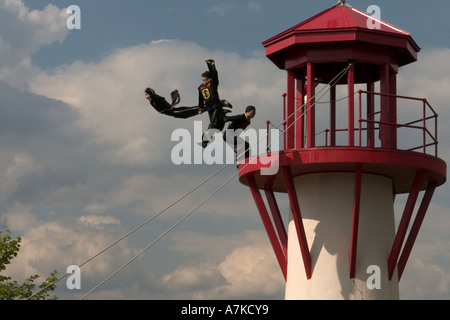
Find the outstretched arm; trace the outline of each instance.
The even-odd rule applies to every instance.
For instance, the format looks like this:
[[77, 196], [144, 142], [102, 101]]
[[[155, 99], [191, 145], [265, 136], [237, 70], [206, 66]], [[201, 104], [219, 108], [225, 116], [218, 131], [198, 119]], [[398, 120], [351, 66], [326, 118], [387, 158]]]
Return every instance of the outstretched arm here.
[[211, 74], [212, 82], [217, 86], [219, 85], [219, 81], [218, 74], [215, 63], [216, 62], [212, 59], [207, 59], [205, 61]]

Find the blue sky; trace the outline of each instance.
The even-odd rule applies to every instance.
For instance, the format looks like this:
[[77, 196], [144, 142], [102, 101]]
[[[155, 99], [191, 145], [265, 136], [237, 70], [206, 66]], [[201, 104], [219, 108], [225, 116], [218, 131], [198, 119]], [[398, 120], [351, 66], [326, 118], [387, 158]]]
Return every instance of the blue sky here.
[[[304, 1], [251, 1], [233, 0], [225, 2], [193, 1], [187, 5], [185, 0], [173, 1], [152, 1], [138, 0], [130, 2], [101, 0], [87, 1], [58, 1], [58, 7], [63, 8], [76, 3], [82, 10], [82, 30], [74, 32], [61, 44], [55, 44], [42, 49], [32, 57], [36, 64], [48, 67], [52, 67], [75, 60], [94, 61], [109, 53], [112, 49], [135, 45], [161, 39], [176, 39], [195, 42], [207, 48], [236, 52], [244, 56], [248, 56], [262, 49], [261, 42], [282, 31], [312, 16], [333, 4], [334, 0]], [[422, 2], [394, 1], [354, 1], [352, 5], [364, 11], [373, 4], [380, 6], [382, 19], [408, 31], [423, 48], [438, 47], [448, 47], [450, 40], [442, 34], [450, 28], [450, 23], [446, 17], [448, 5], [445, 1], [436, 0], [425, 6]], [[48, 1], [23, 1], [30, 9], [41, 9], [47, 5]]]
[[[2, 114], [0, 168], [0, 228], [23, 236], [23, 248], [9, 274], [19, 279], [37, 273], [44, 277], [56, 268], [62, 275], [68, 265], [80, 264], [165, 207], [216, 171], [219, 167], [204, 165], [176, 166], [170, 162], [171, 132], [180, 127], [192, 130], [193, 122], [164, 117], [156, 113], [143, 97], [143, 89], [150, 85], [165, 97], [175, 88], [179, 89], [184, 104], [195, 105], [201, 72], [205, 70], [204, 58], [215, 58], [219, 70], [221, 95], [232, 103], [236, 113], [249, 104], [257, 105], [258, 113], [251, 126], [264, 129], [267, 118], [278, 124], [281, 119], [281, 95], [285, 88], [285, 75], [266, 58], [261, 42], [335, 4], [335, 0], [301, 1], [232, 0], [228, 1], [148, 1], [88, 0], [82, 1], [0, 0], [0, 106]], [[90, 295], [91, 299], [284, 299], [284, 282], [248, 189], [234, 179], [197, 211], [143, 255]], [[363, 11], [371, 4], [381, 8], [381, 19], [409, 32], [422, 49], [418, 62], [399, 70], [399, 93], [428, 98], [439, 114], [440, 158], [450, 160], [450, 113], [447, 109], [450, 89], [450, 41], [448, 36], [450, 4], [447, 0], [436, 0], [426, 3], [406, 1], [354, 1], [347, 3]], [[401, 299], [450, 299], [449, 188], [446, 184], [437, 190], [401, 282]], [[82, 268], [82, 292], [68, 290], [62, 280], [56, 292], [62, 299], [78, 299], [151, 242], [236, 172], [231, 165], [189, 198]], [[68, 30], [66, 7], [77, 4], [81, 10], [81, 30]], [[288, 213], [285, 201], [281, 209]]]

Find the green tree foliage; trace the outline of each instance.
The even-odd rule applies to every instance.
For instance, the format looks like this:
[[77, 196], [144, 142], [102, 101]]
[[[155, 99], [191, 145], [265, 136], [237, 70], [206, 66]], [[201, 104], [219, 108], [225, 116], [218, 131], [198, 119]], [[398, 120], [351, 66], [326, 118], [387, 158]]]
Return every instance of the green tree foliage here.
[[[10, 264], [11, 260], [18, 255], [20, 248], [21, 237], [19, 236], [15, 239], [12, 238], [9, 230], [5, 232], [0, 231], [0, 300], [26, 299], [31, 297], [36, 287], [35, 280], [39, 278], [39, 275], [34, 275], [27, 278], [23, 284], [20, 284], [16, 281], [11, 279], [11, 277], [3, 276], [1, 273], [6, 269], [6, 265]], [[38, 292], [31, 298], [37, 300], [55, 300], [57, 299], [56, 295], [51, 295], [51, 292], [56, 288], [57, 272], [55, 269], [48, 278], [38, 287]]]

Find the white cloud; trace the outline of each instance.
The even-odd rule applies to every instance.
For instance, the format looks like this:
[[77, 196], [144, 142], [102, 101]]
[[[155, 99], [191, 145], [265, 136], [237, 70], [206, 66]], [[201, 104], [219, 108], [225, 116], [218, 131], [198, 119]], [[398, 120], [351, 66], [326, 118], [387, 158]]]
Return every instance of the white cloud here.
[[[234, 54], [222, 52], [212, 52], [193, 43], [172, 40], [157, 42], [118, 50], [95, 65], [76, 62], [49, 72], [42, 72], [28, 83], [33, 92], [55, 99], [61, 100], [73, 106], [81, 116], [79, 124], [80, 128], [89, 131], [96, 143], [110, 143], [114, 146], [105, 153], [105, 161], [133, 164], [168, 161], [171, 131], [180, 126], [192, 125], [191, 121], [177, 120], [158, 114], [143, 97], [143, 90], [150, 85], [158, 93], [168, 98], [170, 92], [176, 88], [180, 91], [183, 105], [196, 105], [200, 75], [206, 67], [203, 61], [206, 57], [212, 57], [216, 59], [219, 71], [221, 96], [231, 102], [235, 107], [234, 113], [242, 112], [246, 105], [253, 104], [260, 108], [259, 116], [270, 118], [273, 114], [272, 105], [281, 104], [282, 78], [274, 77], [260, 78], [259, 74], [269, 71], [273, 68], [262, 59], [244, 59]], [[259, 126], [264, 127], [265, 118], [259, 119]], [[205, 117], [197, 117], [196, 120], [206, 120]], [[238, 77], [239, 83], [234, 81]], [[178, 55], [181, 50], [183, 55]]]
[[0, 223], [7, 226], [11, 229], [17, 231], [15, 232], [20, 232], [28, 230], [36, 226], [37, 218], [30, 212], [31, 207], [20, 204], [16, 204], [5, 211], [0, 217]]
[[244, 298], [250, 296], [262, 298], [267, 297], [277, 297], [282, 298], [285, 284], [278, 265], [275, 260], [273, 251], [271, 247], [267, 245], [258, 244], [243, 246], [235, 249], [220, 265], [220, 269], [222, 273], [227, 281], [228, 285], [225, 296], [237, 298]]
[[[405, 66], [399, 70], [399, 93], [407, 95], [422, 98], [426, 98], [439, 115], [439, 126], [443, 137], [447, 136], [450, 125], [450, 111], [447, 106], [449, 97], [450, 87], [450, 75], [443, 66], [450, 64], [450, 48], [441, 48], [439, 49], [429, 49], [419, 54], [418, 61], [410, 65]], [[446, 139], [442, 139], [442, 142], [446, 143]]]
[[175, 270], [162, 278], [162, 285], [171, 292], [177, 292], [174, 298], [181, 299], [239, 299], [248, 297], [272, 299], [282, 298], [284, 290], [284, 281], [272, 250], [263, 231], [249, 231], [245, 233], [232, 236], [220, 237], [191, 233], [181, 233], [176, 237], [177, 241], [175, 248], [184, 254], [198, 252], [206, 259], [201, 259], [199, 263], [195, 265], [180, 266]]
[[[54, 269], [58, 270], [60, 276], [64, 275], [68, 266], [81, 264], [104, 249], [122, 236], [123, 232], [119, 221], [111, 217], [82, 216], [78, 218], [67, 218], [49, 222], [36, 222], [28, 228], [22, 236], [22, 242], [19, 254], [6, 269], [7, 274], [18, 280], [37, 274], [44, 278], [50, 274]], [[104, 253], [82, 268], [83, 281], [91, 280], [95, 277], [104, 277], [117, 266], [116, 257], [124, 259], [131, 256], [135, 251], [125, 240], [110, 250]], [[57, 285], [64, 287], [65, 281]]]
[[10, 153], [4, 152], [0, 157], [0, 173], [3, 178], [3, 182], [0, 186], [0, 204], [6, 204], [9, 197], [16, 191], [20, 184], [22, 178], [35, 172], [39, 169], [40, 166], [38, 162], [33, 159], [31, 155], [27, 154], [26, 150], [22, 150]]
[[190, 265], [190, 266], [181, 267], [181, 266], [171, 273], [166, 275], [162, 279], [162, 284], [168, 291], [177, 292], [179, 298], [181, 297], [180, 293], [186, 297], [191, 296], [203, 299], [206, 299], [208, 295], [202, 294], [201, 291], [205, 289], [210, 290], [215, 288], [223, 284], [224, 280], [222, 275], [216, 267], [207, 265], [202, 265], [194, 266]]
[[[411, 269], [409, 273], [412, 277], [406, 281], [408, 283], [401, 283], [400, 292], [402, 299], [407, 300], [415, 300], [419, 298], [426, 300], [437, 300], [448, 299], [450, 292], [450, 274], [446, 267], [442, 267], [424, 259], [416, 258], [418, 259], [411, 259], [406, 267]], [[414, 276], [413, 274], [418, 275], [420, 276]]]
[[22, 0], [11, 1], [9, 0], [0, 0], [0, 79], [8, 79], [17, 83], [21, 80], [19, 78], [11, 79], [12, 74], [17, 74], [17, 69], [23, 70], [24, 65], [31, 68], [29, 61], [30, 55], [38, 51], [43, 45], [47, 45], [56, 42], [62, 42], [68, 34], [68, 30], [66, 26], [66, 21], [68, 17], [66, 10], [59, 9], [55, 6], [50, 4], [46, 6], [43, 10], [30, 10], [23, 4]]
[[448, 216], [449, 208], [444, 206], [436, 204], [436, 202], [432, 202], [428, 210], [419, 233], [400, 282], [401, 295], [402, 299], [442, 299], [450, 296], [450, 270], [448, 266], [448, 262], [450, 258], [450, 241], [447, 234], [450, 227]]

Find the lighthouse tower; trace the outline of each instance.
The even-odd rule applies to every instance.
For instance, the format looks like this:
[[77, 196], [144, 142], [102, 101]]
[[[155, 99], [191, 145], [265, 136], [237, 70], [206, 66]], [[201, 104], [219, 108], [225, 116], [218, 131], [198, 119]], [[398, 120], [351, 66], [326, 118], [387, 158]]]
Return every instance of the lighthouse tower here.
[[[287, 86], [282, 111], [284, 118], [284, 149], [266, 154], [262, 154], [240, 165], [240, 181], [250, 189], [286, 283], [285, 299], [399, 299], [399, 282], [435, 189], [446, 181], [446, 163], [438, 158], [437, 115], [427, 99], [402, 96], [397, 93], [397, 76], [399, 68], [415, 61], [420, 49], [409, 33], [370, 16], [340, 0], [338, 4], [263, 42], [267, 57], [279, 68], [287, 72]], [[394, 203], [398, 194], [405, 194], [406, 201], [398, 225], [394, 222]], [[289, 217], [280, 213], [279, 193], [287, 193], [289, 201]], [[278, 160], [279, 170], [270, 174], [265, 169], [276, 156]]]

